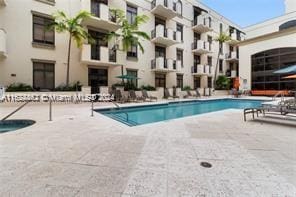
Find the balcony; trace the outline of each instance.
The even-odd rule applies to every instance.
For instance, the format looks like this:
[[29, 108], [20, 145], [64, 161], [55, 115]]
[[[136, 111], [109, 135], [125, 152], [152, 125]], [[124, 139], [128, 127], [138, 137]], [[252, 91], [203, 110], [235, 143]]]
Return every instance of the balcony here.
[[[167, 47], [176, 44], [181, 43], [181, 35], [178, 34], [182, 34], [180, 32], [176, 32], [171, 29], [165, 29], [163, 25], [157, 25], [155, 29], [151, 31], [151, 40], [153, 43], [162, 45]], [[178, 38], [179, 40], [176, 39]]]
[[176, 72], [181, 72], [183, 65], [182, 66], [182, 61], [181, 60], [177, 60], [176, 63]]
[[87, 11], [91, 12], [93, 16], [83, 21], [83, 24], [87, 26], [98, 27], [96, 28], [104, 29], [110, 31], [115, 31], [119, 29], [120, 27], [121, 26], [116, 23], [117, 21], [116, 14], [112, 13], [107, 5], [103, 3], [98, 4], [98, 6], [93, 6], [93, 8], [92, 8], [90, 0], [83, 0], [82, 7], [82, 9]]
[[153, 13], [155, 15], [161, 16], [167, 19], [171, 19], [179, 15], [182, 15], [182, 4], [178, 2], [173, 2], [173, 0], [153, 0], [151, 3], [151, 13]]
[[7, 56], [7, 52], [6, 39], [6, 31], [4, 29], [0, 29], [0, 59], [1, 57], [5, 57]]
[[200, 40], [197, 41], [193, 43], [192, 44], [192, 52], [196, 54], [202, 54], [211, 53], [212, 51], [212, 47], [210, 43], [206, 41]]
[[237, 70], [227, 70], [226, 72], [226, 76], [230, 78], [234, 78], [238, 77], [237, 72]]
[[7, 4], [6, 0], [0, 0], [0, 6], [6, 6]]
[[209, 15], [207, 14], [198, 16], [193, 20], [192, 25], [192, 30], [196, 32], [203, 33], [208, 32], [213, 30], [212, 25], [213, 27], [212, 21]]
[[81, 57], [81, 62], [88, 65], [107, 66], [116, 66], [121, 65], [116, 62], [116, 51], [112, 50], [107, 47], [102, 46], [97, 48], [89, 44], [84, 44], [82, 48]]
[[232, 34], [231, 32], [230, 34], [231, 40], [226, 42], [227, 43], [231, 45], [235, 45], [239, 43], [240, 41], [244, 41], [245, 39], [243, 33], [236, 31], [238, 30], [233, 30]]
[[239, 60], [238, 53], [235, 51], [228, 53], [225, 55], [225, 60], [231, 62], [238, 62]]
[[166, 59], [163, 57], [158, 57], [152, 60], [151, 61], [151, 67], [152, 71], [161, 72], [176, 72], [177, 70], [177, 68], [176, 61], [172, 59]]
[[198, 76], [207, 75], [211, 75], [212, 71], [211, 70], [211, 66], [207, 65], [203, 65], [199, 64], [197, 65], [196, 65], [191, 68], [192, 70], [192, 74]]

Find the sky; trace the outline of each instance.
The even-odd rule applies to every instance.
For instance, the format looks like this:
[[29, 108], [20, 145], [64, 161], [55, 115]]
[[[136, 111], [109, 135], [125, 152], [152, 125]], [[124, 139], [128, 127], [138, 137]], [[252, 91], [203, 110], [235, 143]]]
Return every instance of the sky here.
[[285, 10], [284, 4], [284, 0], [199, 0], [203, 3], [212, 9], [213, 9], [219, 13], [242, 27], [244, 27], [258, 23], [284, 14]]

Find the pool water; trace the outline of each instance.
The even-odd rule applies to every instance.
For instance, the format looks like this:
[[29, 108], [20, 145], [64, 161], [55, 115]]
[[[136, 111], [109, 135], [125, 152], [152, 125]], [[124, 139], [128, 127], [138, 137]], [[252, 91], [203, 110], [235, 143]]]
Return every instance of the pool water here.
[[35, 123], [35, 121], [31, 120], [6, 120], [4, 121], [0, 121], [0, 133], [4, 133], [7, 132], [12, 131], [26, 127], [27, 127]]
[[221, 99], [217, 100], [198, 101], [184, 102], [173, 102], [166, 104], [153, 105], [137, 107], [127, 107], [118, 109], [114, 109], [94, 110], [104, 115], [121, 122], [130, 126], [134, 126], [156, 122], [174, 119], [195, 115], [224, 110], [229, 109], [242, 109], [246, 108], [259, 107], [264, 101], [255, 100], [235, 99]]

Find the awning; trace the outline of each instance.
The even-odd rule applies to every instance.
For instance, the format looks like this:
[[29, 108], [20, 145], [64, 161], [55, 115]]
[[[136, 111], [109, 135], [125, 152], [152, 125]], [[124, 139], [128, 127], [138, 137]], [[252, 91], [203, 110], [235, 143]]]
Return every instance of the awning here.
[[278, 70], [273, 73], [277, 74], [292, 74], [296, 73], [296, 65], [292, 65], [294, 66], [291, 66]]
[[288, 76], [282, 78], [284, 79], [296, 79], [296, 73], [295, 75], [292, 75]]

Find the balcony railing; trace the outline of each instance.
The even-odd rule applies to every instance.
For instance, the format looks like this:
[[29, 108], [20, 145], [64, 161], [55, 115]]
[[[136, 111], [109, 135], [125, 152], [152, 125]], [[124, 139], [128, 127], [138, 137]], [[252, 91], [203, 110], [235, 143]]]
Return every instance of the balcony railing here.
[[176, 40], [176, 31], [174, 31], [171, 29], [167, 28], [165, 29], [163, 25], [157, 25], [155, 29], [151, 31], [151, 38], [162, 37], [164, 37], [172, 40]]
[[237, 76], [237, 71], [236, 70], [232, 70], [228, 69], [226, 72], [226, 76], [232, 78], [236, 78]]
[[191, 70], [192, 74], [203, 75], [210, 75], [212, 73], [212, 69], [211, 66], [207, 65], [203, 65], [199, 64], [198, 65], [192, 66]]
[[0, 28], [0, 58], [1, 56], [6, 57], [7, 53], [7, 50], [6, 41], [7, 43], [6, 38], [6, 32], [5, 30]]
[[207, 53], [212, 52], [212, 44], [206, 41], [200, 40], [198, 40], [192, 43], [192, 50], [196, 51], [198, 53]]
[[206, 32], [211, 31], [213, 26], [213, 22], [210, 16], [209, 15], [204, 13], [204, 14], [198, 16], [194, 18], [194, 20], [192, 22], [192, 29], [195, 31], [202, 33]]
[[106, 65], [104, 66], [113, 65], [119, 65], [117, 62], [117, 50], [113, 48], [109, 48], [106, 46], [100, 46], [96, 45], [84, 44], [82, 48], [81, 57], [81, 61], [86, 64], [91, 65]]
[[154, 70], [173, 71], [176, 71], [177, 69], [177, 65], [175, 60], [171, 59], [166, 59], [163, 57], [158, 57], [152, 60], [151, 61], [151, 69]]
[[182, 9], [183, 11], [182, 4], [182, 3], [178, 1], [179, 2], [175, 2], [172, 0], [153, 0], [151, 3], [151, 12], [157, 15], [164, 17], [168, 19], [170, 19], [178, 15], [182, 15]]
[[237, 51], [233, 51], [229, 53], [226, 53], [225, 56], [226, 60], [238, 60], [239, 58], [239, 53], [235, 52]]

